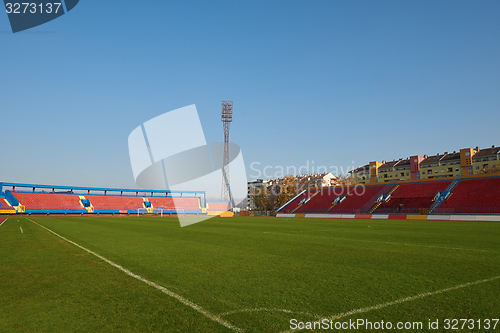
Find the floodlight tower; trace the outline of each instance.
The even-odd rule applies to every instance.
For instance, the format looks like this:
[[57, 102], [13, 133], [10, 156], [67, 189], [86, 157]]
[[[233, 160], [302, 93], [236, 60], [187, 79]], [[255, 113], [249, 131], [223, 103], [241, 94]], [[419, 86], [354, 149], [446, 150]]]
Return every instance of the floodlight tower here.
[[223, 158], [222, 179], [222, 183], [221, 200], [226, 201], [230, 201], [230, 208], [234, 208], [234, 201], [231, 193], [230, 186], [229, 163], [229, 139], [230, 123], [232, 122], [233, 108], [233, 101], [222, 101], [221, 105], [222, 107], [222, 112], [221, 119], [223, 123], [224, 135], [224, 151]]

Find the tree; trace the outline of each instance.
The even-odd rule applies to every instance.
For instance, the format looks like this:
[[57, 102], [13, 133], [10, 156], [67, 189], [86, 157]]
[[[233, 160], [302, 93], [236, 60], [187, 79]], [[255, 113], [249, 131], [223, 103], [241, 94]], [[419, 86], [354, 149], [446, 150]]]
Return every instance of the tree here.
[[482, 173], [487, 174], [489, 174], [500, 173], [500, 166], [496, 166], [496, 167], [493, 168], [493, 167], [483, 169]]
[[288, 175], [283, 178], [279, 184], [279, 191], [277, 194], [277, 199], [276, 206], [278, 206], [274, 208], [278, 208], [282, 206], [297, 195], [298, 190], [297, 185], [296, 179], [293, 175]]
[[251, 192], [252, 198], [253, 203], [257, 209], [257, 210], [266, 211], [273, 210], [274, 206], [274, 201], [273, 197], [270, 192], [266, 187], [265, 185], [262, 186], [255, 189]]
[[337, 179], [338, 183], [338, 185], [345, 187], [351, 187], [356, 185], [357, 183], [352, 175], [344, 174], [346, 175], [339, 175]]

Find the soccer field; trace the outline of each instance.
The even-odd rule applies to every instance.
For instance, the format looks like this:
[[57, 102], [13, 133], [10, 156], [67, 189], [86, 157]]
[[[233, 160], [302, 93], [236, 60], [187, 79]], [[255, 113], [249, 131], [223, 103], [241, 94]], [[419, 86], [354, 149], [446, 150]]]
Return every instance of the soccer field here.
[[[489, 320], [491, 330], [500, 314], [500, 224], [479, 222], [370, 220], [297, 219], [253, 217], [215, 218], [182, 228], [175, 217], [146, 217], [34, 216], [29, 218], [10, 218], [0, 226], [0, 332], [287, 332], [299, 325], [321, 320], [332, 324], [360, 320], [373, 322], [396, 323], [423, 323], [422, 329], [414, 327], [405, 331], [446, 332], [446, 319], [474, 319], [474, 331], [484, 331]], [[439, 324], [437, 331], [428, 329], [429, 320]], [[382, 331], [361, 325], [356, 331]], [[464, 327], [459, 320], [458, 331], [467, 331], [470, 320]], [[313, 331], [331, 331], [325, 327]], [[500, 331], [499, 323], [494, 331]]]

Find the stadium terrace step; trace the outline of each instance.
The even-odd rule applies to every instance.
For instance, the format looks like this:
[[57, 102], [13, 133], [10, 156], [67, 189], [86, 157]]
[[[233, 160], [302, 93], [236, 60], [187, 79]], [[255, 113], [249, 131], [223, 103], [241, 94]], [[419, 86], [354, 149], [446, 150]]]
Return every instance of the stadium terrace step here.
[[310, 193], [314, 193], [309, 198], [309, 200], [299, 207], [297, 208], [295, 212], [300, 213], [307, 213], [311, 212], [318, 213], [323, 213], [327, 211], [338, 197], [346, 195], [350, 188], [342, 187], [327, 187], [329, 188], [311, 190]]
[[411, 183], [398, 185], [390, 192], [391, 196], [388, 201], [380, 203], [377, 208], [372, 211], [374, 213], [414, 213], [419, 214], [423, 210], [427, 211], [431, 206], [433, 204], [436, 193], [443, 191], [450, 185], [451, 181], [438, 181], [434, 182]]
[[[298, 206], [294, 209], [293, 208], [292, 213], [298, 211], [301, 207], [309, 202], [313, 198], [318, 194], [321, 192], [318, 190], [311, 190], [307, 192], [309, 195], [305, 198], [300, 201]], [[316, 191], [315, 192], [311, 195], [312, 191]]]
[[[476, 214], [500, 214], [500, 176], [495, 176], [488, 177], [448, 180], [424, 181], [408, 183], [385, 185], [374, 185], [360, 186], [356, 188], [327, 188], [319, 190], [309, 191], [302, 193], [285, 205], [279, 213], [316, 214], [314, 213], [369, 214], [451, 214], [471, 213]], [[390, 195], [388, 200], [376, 200], [382, 196]], [[344, 201], [337, 200], [345, 196]], [[286, 208], [294, 207], [291, 211]]]
[[125, 211], [129, 212], [136, 212], [138, 208], [144, 208], [143, 200], [142, 197], [132, 196], [122, 196], [100, 195], [86, 195], [85, 198], [89, 200], [94, 209], [94, 212], [121, 212]]
[[153, 209], [163, 209], [167, 213], [174, 213], [178, 211], [182, 211], [186, 213], [192, 212], [197, 213], [202, 211], [200, 202], [200, 198], [185, 198], [163, 197], [148, 197], [148, 201], [152, 203], [151, 204]]
[[386, 188], [387, 185], [376, 185], [374, 186], [357, 186], [351, 189], [347, 195], [346, 199], [341, 202], [328, 211], [330, 213], [365, 213], [369, 209], [382, 189]]
[[222, 212], [228, 211], [229, 207], [229, 202], [214, 202], [208, 201], [207, 204], [207, 211], [211, 211]]
[[443, 202], [435, 211], [435, 213], [483, 213], [496, 214], [500, 213], [500, 177], [487, 177], [489, 178], [471, 179], [464, 179], [459, 182], [446, 201]]
[[12, 192], [20, 204], [19, 203], [20, 210], [24, 210], [24, 212], [48, 212], [53, 211], [62, 212], [66, 211], [73, 212], [86, 212], [86, 211], [78, 195], [72, 194], [43, 193], [25, 192]]

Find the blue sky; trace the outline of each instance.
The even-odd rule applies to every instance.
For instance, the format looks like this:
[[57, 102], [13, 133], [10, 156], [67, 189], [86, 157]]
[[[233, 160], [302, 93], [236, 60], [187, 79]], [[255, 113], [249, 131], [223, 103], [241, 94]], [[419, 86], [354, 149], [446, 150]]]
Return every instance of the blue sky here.
[[221, 100], [234, 100], [234, 121], [231, 128], [231, 140], [241, 146], [249, 178], [257, 177], [257, 169], [312, 165], [347, 169], [372, 161], [451, 151], [466, 147], [499, 145], [500, 95], [500, 1], [337, 1], [331, 0], [299, 1], [81, 1], [75, 9], [58, 19], [28, 31], [12, 35], [6, 14], [0, 14], [0, 96], [1, 104], [0, 181], [65, 185], [135, 187], [128, 154], [127, 139], [132, 130], [144, 122], [165, 112], [195, 103], [208, 141], [223, 141], [220, 107]]

